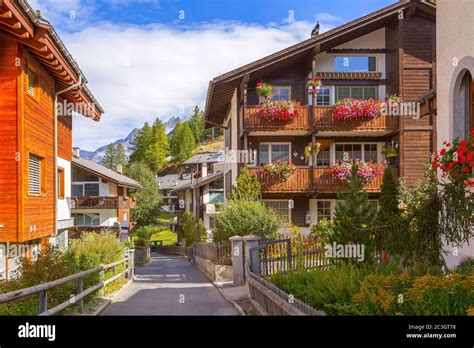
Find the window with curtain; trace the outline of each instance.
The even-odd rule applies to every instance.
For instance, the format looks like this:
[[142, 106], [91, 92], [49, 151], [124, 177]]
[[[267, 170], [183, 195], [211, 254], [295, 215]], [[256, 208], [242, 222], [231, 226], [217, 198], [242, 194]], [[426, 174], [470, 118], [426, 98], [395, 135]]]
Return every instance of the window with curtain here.
[[332, 218], [332, 201], [318, 200], [317, 203], [317, 220], [320, 221], [323, 219], [331, 220]]
[[347, 153], [348, 157], [348, 159], [362, 159], [362, 145], [360, 144], [336, 144], [336, 151], [335, 156], [336, 160], [344, 160], [344, 154]]
[[259, 162], [262, 166], [267, 163], [279, 161], [288, 162], [290, 161], [290, 144], [284, 144], [273, 143], [269, 144], [259, 144]]
[[326, 145], [321, 145], [321, 146], [318, 153], [317, 152], [316, 162], [316, 166], [320, 167], [329, 166], [330, 164], [330, 144], [324, 144]]

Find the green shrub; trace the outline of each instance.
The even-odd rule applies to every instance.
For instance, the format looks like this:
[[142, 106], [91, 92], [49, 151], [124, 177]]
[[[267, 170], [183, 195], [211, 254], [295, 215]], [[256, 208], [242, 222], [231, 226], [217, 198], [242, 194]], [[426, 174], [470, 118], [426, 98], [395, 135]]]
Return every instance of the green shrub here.
[[[186, 246], [192, 246], [194, 242], [206, 241], [207, 235], [204, 227], [204, 223], [200, 219], [198, 223], [193, 215], [194, 214], [186, 210], [183, 215], [183, 223], [181, 227], [181, 232], [184, 237], [186, 242]], [[199, 238], [198, 235], [197, 228], [199, 231]]]
[[262, 238], [262, 240], [270, 240], [278, 237], [277, 231], [282, 225], [282, 221], [275, 211], [266, 207], [261, 201], [238, 201], [229, 201], [217, 218], [214, 239], [217, 241], [223, 241], [235, 235], [241, 236], [254, 234]]
[[474, 275], [474, 258], [469, 258], [461, 263], [456, 269], [456, 273], [458, 273], [464, 275]]
[[411, 304], [416, 315], [467, 315], [469, 308], [474, 306], [474, 275], [466, 276], [458, 274], [452, 274], [448, 276], [436, 276], [426, 275], [418, 278], [413, 282], [413, 286], [407, 291], [407, 296]]
[[108, 264], [119, 260], [124, 257], [124, 246], [113, 234], [103, 233], [97, 233], [92, 232], [88, 233], [84, 233], [80, 239], [71, 240], [67, 253], [72, 253], [77, 257], [83, 257], [87, 259], [97, 259], [100, 264]]
[[134, 247], [137, 249], [147, 249], [149, 247], [149, 243], [146, 239], [139, 237], [134, 240]]
[[407, 300], [406, 293], [412, 284], [413, 278], [406, 272], [401, 274], [390, 274], [386, 275], [382, 274], [371, 274], [365, 277], [361, 284], [359, 291], [352, 297], [359, 315], [390, 315], [413, 314], [410, 304]]
[[311, 234], [320, 239], [325, 243], [330, 243], [331, 240], [333, 240], [334, 230], [334, 225], [332, 221], [327, 219], [321, 219], [321, 220], [311, 226]]
[[359, 289], [361, 282], [371, 269], [364, 267], [358, 267], [349, 263], [340, 263], [331, 267], [324, 269], [319, 269], [308, 271], [302, 269], [286, 273], [278, 273], [269, 277], [270, 281], [283, 290], [315, 308], [319, 310], [323, 310], [329, 315], [353, 315], [358, 313], [353, 303], [352, 297]]

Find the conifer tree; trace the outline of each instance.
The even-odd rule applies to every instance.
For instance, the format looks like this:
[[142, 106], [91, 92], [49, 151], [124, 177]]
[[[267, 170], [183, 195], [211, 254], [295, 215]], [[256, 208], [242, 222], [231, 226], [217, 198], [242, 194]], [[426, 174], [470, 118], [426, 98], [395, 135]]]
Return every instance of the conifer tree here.
[[106, 151], [104, 155], [104, 157], [101, 164], [108, 168], [114, 170], [116, 170], [117, 156], [117, 151], [114, 145], [112, 143], [107, 146]]
[[196, 144], [198, 144], [203, 140], [204, 136], [204, 124], [203, 113], [199, 108], [198, 106], [195, 106], [193, 110], [193, 114], [189, 120], [189, 125], [192, 131]]
[[192, 155], [192, 153], [196, 146], [195, 138], [187, 122], [182, 123], [178, 123], [173, 131], [170, 141], [170, 153], [173, 158], [174, 163], [178, 165], [182, 164], [186, 160]]
[[118, 144], [117, 146], [116, 153], [116, 167], [120, 164], [123, 168], [126, 164], [127, 160], [124, 149], [122, 144]]
[[152, 129], [147, 122], [146, 122], [143, 128], [139, 130], [135, 136], [134, 140], [132, 142], [132, 147], [133, 151], [130, 157], [130, 162], [140, 162], [144, 161], [147, 149], [152, 142], [153, 134]]
[[232, 188], [231, 199], [234, 200], [257, 201], [261, 200], [261, 186], [257, 176], [251, 175], [247, 167], [243, 167], [240, 171], [239, 175], [237, 178], [236, 185]]
[[400, 238], [397, 232], [400, 227], [400, 211], [398, 206], [399, 192], [398, 183], [393, 174], [391, 168], [386, 168], [382, 179], [381, 192], [379, 199], [379, 210], [377, 216], [377, 238], [376, 238], [378, 247], [385, 250], [390, 249], [394, 238]]
[[150, 143], [148, 147], [145, 151], [145, 161], [148, 166], [155, 172], [160, 171], [164, 166], [166, 162], [166, 158], [169, 152], [169, 145], [164, 126], [160, 119], [157, 118], [154, 123], [152, 129], [152, 138]]
[[333, 241], [342, 244], [348, 244], [352, 243], [365, 245], [366, 249], [373, 250], [373, 229], [375, 222], [377, 213], [375, 208], [370, 204], [367, 193], [363, 189], [363, 183], [357, 176], [357, 165], [354, 163], [352, 167], [352, 172], [348, 181], [347, 185], [349, 192], [344, 194], [339, 190], [337, 194], [338, 203], [335, 210], [334, 225], [334, 234]]

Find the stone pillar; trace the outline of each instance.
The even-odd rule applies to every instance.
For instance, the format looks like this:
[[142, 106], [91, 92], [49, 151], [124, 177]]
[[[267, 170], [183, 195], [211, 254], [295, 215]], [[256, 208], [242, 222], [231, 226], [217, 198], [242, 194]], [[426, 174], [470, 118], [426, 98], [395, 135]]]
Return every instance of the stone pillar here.
[[232, 257], [233, 277], [234, 285], [236, 286], [245, 284], [244, 277], [244, 263], [243, 240], [241, 236], [234, 236], [228, 239], [231, 241], [232, 248], [231, 253], [232, 251]]
[[252, 264], [250, 264], [251, 259], [250, 256], [250, 249], [251, 249], [258, 246], [259, 242], [262, 239], [258, 236], [254, 235], [250, 235], [248, 236], [244, 236], [243, 239], [245, 243], [245, 265], [249, 267], [249, 269], [255, 272], [257, 272], [257, 271], [259, 267], [259, 262], [258, 257], [254, 257], [252, 261]]

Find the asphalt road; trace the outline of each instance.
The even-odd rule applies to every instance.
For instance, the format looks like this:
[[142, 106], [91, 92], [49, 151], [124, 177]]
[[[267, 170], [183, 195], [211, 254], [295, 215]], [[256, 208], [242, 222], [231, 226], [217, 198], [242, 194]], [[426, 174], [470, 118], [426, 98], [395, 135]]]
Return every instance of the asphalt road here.
[[159, 255], [153, 254], [151, 264], [135, 268], [136, 280], [125, 288], [108, 308], [101, 315], [239, 315], [239, 313], [230, 302], [226, 300], [217, 288], [193, 265], [183, 257], [171, 255]]

